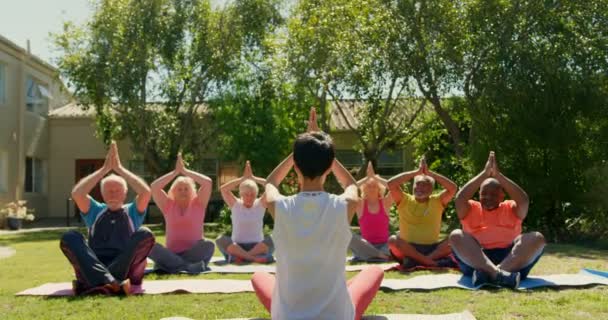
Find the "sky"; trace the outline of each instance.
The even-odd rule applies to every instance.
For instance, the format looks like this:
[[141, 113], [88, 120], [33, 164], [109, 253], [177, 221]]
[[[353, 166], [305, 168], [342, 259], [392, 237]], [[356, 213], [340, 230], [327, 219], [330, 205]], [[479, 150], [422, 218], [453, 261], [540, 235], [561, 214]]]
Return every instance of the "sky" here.
[[[53, 65], [57, 66], [55, 62], [58, 56], [58, 52], [52, 48], [52, 42], [50, 33], [61, 33], [64, 21], [70, 21], [80, 24], [84, 23], [92, 14], [92, 6], [89, 0], [0, 0], [0, 35], [4, 36], [22, 48], [26, 48], [28, 38], [30, 42], [31, 53]], [[226, 0], [211, 0], [214, 5], [222, 4]]]
[[55, 60], [59, 54], [52, 47], [52, 43], [50, 33], [61, 33], [64, 21], [72, 21], [80, 25], [91, 16], [92, 10], [89, 0], [0, 0], [0, 35], [4, 36], [19, 46], [25, 48], [28, 38], [30, 42], [31, 53], [53, 65], [56, 65]]

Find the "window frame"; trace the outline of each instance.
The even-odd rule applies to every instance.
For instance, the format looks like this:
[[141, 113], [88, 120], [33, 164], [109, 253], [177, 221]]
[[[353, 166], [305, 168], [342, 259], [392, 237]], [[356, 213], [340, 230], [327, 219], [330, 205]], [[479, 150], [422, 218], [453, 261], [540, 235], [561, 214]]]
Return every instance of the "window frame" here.
[[[46, 187], [48, 174], [47, 173], [47, 162], [45, 159], [39, 158], [32, 156], [26, 156], [25, 161], [25, 165], [24, 188], [24, 193], [32, 194], [36, 194], [43, 195], [47, 193], [47, 187]], [[28, 175], [28, 166], [31, 173]], [[31, 161], [31, 163], [28, 165], [28, 161]]]

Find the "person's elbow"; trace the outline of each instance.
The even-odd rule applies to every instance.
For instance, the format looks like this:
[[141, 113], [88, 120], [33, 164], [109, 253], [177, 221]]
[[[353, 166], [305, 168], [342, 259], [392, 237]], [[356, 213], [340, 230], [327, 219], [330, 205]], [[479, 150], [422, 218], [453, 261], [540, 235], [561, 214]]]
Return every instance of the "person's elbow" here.
[[523, 193], [517, 204], [518, 206], [528, 208], [530, 203], [529, 196], [526, 194], [528, 193], [523, 192]]
[[72, 199], [82, 198], [81, 197], [83, 196], [83, 192], [78, 189], [76, 185], [71, 191], [71, 195]]
[[148, 198], [148, 199], [151, 197], [152, 193], [151, 187], [146, 184], [142, 185], [138, 193], [138, 196]]

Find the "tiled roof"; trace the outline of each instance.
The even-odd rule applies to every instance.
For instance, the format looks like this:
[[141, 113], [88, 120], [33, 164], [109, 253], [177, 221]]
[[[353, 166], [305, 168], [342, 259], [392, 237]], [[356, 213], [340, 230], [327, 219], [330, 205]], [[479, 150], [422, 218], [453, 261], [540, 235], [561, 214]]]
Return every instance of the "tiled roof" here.
[[49, 118], [57, 119], [80, 118], [92, 118], [95, 114], [94, 108], [89, 108], [88, 110], [84, 110], [82, 106], [75, 102], [71, 102], [63, 107], [56, 108], [49, 112]]
[[[363, 101], [345, 100], [340, 101], [344, 115], [342, 115], [334, 101], [329, 101], [329, 104], [331, 116], [330, 125], [333, 130], [340, 131], [350, 131], [347, 121], [354, 127], [357, 127], [358, 123], [356, 115], [358, 110], [364, 106]], [[91, 107], [84, 111], [83, 105], [73, 102], [62, 107], [52, 110], [49, 114], [49, 118], [54, 119], [82, 119], [95, 117], [95, 109]], [[199, 112], [206, 112], [207, 108], [203, 107], [199, 108]], [[161, 104], [151, 104], [151, 106], [161, 107]], [[405, 116], [408, 112], [401, 113]]]
[[[56, 119], [81, 119], [90, 118], [94, 117], [95, 113], [95, 107], [90, 107], [85, 109], [84, 105], [80, 104], [76, 102], [72, 102], [62, 107], [57, 108], [49, 112], [49, 118]], [[158, 104], [149, 104], [148, 108], [161, 108], [165, 106]], [[199, 113], [203, 113], [207, 110], [205, 105], [201, 105], [198, 110]]]
[[[350, 131], [349, 122], [355, 129], [358, 125], [357, 116], [358, 111], [365, 106], [365, 102], [360, 100], [343, 100], [339, 101], [342, 111], [341, 113], [335, 101], [329, 101], [330, 105], [331, 119], [330, 125], [333, 130], [340, 131]], [[402, 118], [411, 116], [420, 106], [420, 99], [403, 99], [395, 102], [399, 104], [395, 107], [401, 112], [394, 112], [389, 119], [384, 119], [387, 121], [393, 121], [396, 123], [402, 120]]]

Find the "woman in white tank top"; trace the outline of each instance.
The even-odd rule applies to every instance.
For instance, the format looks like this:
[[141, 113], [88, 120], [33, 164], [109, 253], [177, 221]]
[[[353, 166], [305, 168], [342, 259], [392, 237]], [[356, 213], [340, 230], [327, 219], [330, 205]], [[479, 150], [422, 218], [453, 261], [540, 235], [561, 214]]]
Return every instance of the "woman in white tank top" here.
[[[231, 236], [223, 235], [216, 239], [216, 244], [225, 257], [228, 262], [233, 262], [237, 263], [248, 262], [267, 263], [273, 261], [272, 253], [275, 249], [271, 238], [263, 235], [263, 220], [266, 209], [264, 197], [257, 198], [258, 190], [257, 184], [265, 185], [266, 180], [253, 175], [250, 163], [251, 162], [247, 161], [242, 177], [232, 180], [220, 187], [221, 193], [224, 200], [231, 210], [232, 232]], [[239, 186], [239, 198], [235, 197], [231, 190]]]

